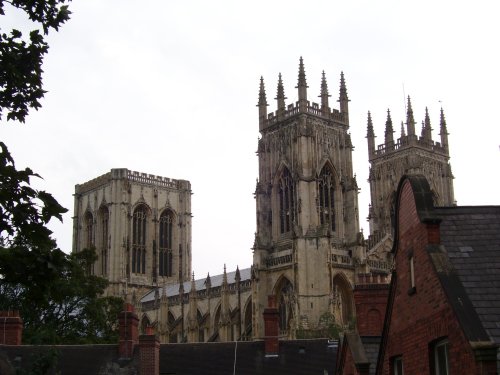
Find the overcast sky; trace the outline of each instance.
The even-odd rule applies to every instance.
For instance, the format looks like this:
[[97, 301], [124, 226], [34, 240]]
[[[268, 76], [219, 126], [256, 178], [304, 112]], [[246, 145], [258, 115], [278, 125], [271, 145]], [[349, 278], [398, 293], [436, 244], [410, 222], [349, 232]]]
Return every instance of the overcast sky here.
[[[307, 1], [182, 1], [74, 0], [70, 5], [73, 18], [56, 33], [49, 35], [50, 51], [44, 63], [44, 82], [47, 93], [38, 112], [33, 111], [24, 125], [2, 121], [1, 138], [8, 146], [19, 168], [28, 166], [44, 177], [36, 186], [53, 194], [69, 211], [64, 217], [64, 224], [52, 223], [52, 229], [60, 247], [69, 253], [71, 247], [74, 186], [119, 167], [192, 182], [193, 268], [197, 278], [222, 273], [224, 262], [229, 269], [250, 267], [255, 226], [255, 202], [253, 196], [257, 174], [258, 113], [256, 108], [260, 75], [264, 77], [270, 112], [274, 111], [278, 72], [282, 72], [288, 104], [297, 101], [296, 87], [299, 57], [304, 57], [309, 100], [319, 102], [321, 71], [326, 73], [333, 107], [337, 108], [340, 71], [344, 71], [350, 101], [350, 129], [354, 146], [354, 168], [361, 191], [359, 197], [361, 225], [367, 235], [368, 227], [366, 220], [369, 197], [366, 133], [367, 111], [371, 111], [378, 143], [382, 143], [386, 112], [390, 107], [398, 138], [399, 124], [404, 118], [404, 95], [410, 95], [417, 125], [423, 120], [426, 105], [430, 113], [434, 140], [439, 138], [439, 109], [443, 106], [447, 121], [456, 200], [461, 205], [499, 204], [500, 125], [498, 112], [500, 77], [498, 1]], [[1, 18], [2, 32], [14, 27], [25, 30], [28, 23], [23, 14], [6, 9], [8, 14]]]

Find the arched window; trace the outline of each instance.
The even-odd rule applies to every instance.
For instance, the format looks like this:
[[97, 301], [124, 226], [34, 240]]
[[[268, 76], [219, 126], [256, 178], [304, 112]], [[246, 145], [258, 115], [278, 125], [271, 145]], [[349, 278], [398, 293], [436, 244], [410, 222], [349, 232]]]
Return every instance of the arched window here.
[[294, 184], [289, 171], [285, 168], [279, 181], [279, 187], [278, 185], [279, 193], [280, 233], [285, 233], [290, 231], [295, 220], [295, 193]]
[[159, 222], [159, 276], [165, 276], [169, 277], [172, 276], [172, 260], [173, 238], [173, 215], [171, 211], [166, 210], [161, 214]]
[[85, 228], [85, 240], [84, 247], [88, 249], [92, 248], [94, 245], [94, 239], [93, 241], [94, 236], [93, 215], [88, 210], [85, 214], [84, 218]]
[[147, 220], [147, 208], [143, 205], [139, 205], [135, 210], [133, 214], [133, 233], [132, 262], [132, 272], [145, 274], [146, 252]]
[[279, 325], [281, 333], [287, 334], [289, 329], [289, 323], [292, 313], [292, 304], [293, 290], [293, 286], [289, 280], [284, 277], [280, 283], [280, 286], [277, 292], [277, 296], [279, 317]]
[[107, 262], [108, 258], [108, 247], [109, 225], [109, 211], [107, 207], [104, 206], [100, 208], [99, 213], [100, 237], [100, 241], [99, 248], [100, 246], [101, 269], [101, 274], [106, 276], [108, 266]]
[[335, 182], [333, 174], [329, 166], [325, 165], [321, 171], [318, 182], [318, 205], [321, 225], [328, 225], [329, 228], [334, 231], [335, 229]]

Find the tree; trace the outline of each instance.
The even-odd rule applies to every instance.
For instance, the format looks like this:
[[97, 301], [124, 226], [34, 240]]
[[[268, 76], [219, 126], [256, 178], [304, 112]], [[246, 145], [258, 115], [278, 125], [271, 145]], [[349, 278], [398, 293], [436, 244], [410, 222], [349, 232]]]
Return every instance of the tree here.
[[[77, 254], [68, 255], [59, 249], [47, 225], [53, 218], [62, 220], [62, 214], [67, 211], [47, 192], [33, 189], [30, 185], [30, 179], [40, 177], [30, 169], [17, 170], [13, 159], [4, 143], [0, 141], [0, 309], [19, 309], [24, 322], [24, 342], [42, 344], [94, 342], [116, 342], [116, 316], [122, 305], [121, 299], [101, 296], [107, 285], [107, 280], [90, 275], [87, 271], [96, 258], [92, 248]], [[9, 35], [0, 32], [0, 121], [5, 113], [7, 120], [24, 121], [31, 108], [37, 109], [41, 107], [40, 100], [45, 92], [42, 87], [42, 62], [49, 48], [43, 37], [51, 30], [57, 30], [69, 17], [70, 13], [65, 4], [68, 0], [0, 0], [0, 15], [5, 15], [4, 4], [23, 10], [33, 22], [42, 29], [30, 31], [29, 40], [24, 40], [21, 32], [13, 29]]]
[[41, 107], [39, 100], [43, 97], [45, 92], [42, 87], [42, 65], [44, 56], [48, 51], [48, 45], [45, 41], [43, 35], [47, 35], [51, 29], [58, 30], [61, 25], [69, 19], [71, 13], [65, 4], [71, 0], [0, 0], [0, 15], [5, 15], [4, 4], [9, 4], [14, 7], [25, 11], [30, 20], [41, 27], [43, 34], [37, 29], [30, 32], [28, 41], [24, 40], [21, 32], [15, 29], [8, 34], [0, 32], [0, 54], [1, 58], [0, 81], [0, 121], [4, 111], [7, 111], [7, 120], [16, 120], [24, 122], [30, 108], [37, 109]]

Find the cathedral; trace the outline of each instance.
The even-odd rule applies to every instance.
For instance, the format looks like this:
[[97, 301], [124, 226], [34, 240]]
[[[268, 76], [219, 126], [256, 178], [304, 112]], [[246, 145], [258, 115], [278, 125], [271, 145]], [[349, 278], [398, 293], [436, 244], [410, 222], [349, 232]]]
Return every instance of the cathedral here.
[[96, 248], [98, 258], [91, 272], [109, 279], [108, 294], [120, 296], [134, 304], [140, 316], [140, 328], [153, 327], [162, 342], [203, 342], [263, 339], [264, 335], [263, 315], [269, 296], [273, 296], [279, 312], [279, 336], [284, 339], [320, 337], [331, 322], [341, 330], [353, 326], [356, 317], [352, 291], [360, 275], [383, 279], [389, 276], [394, 263], [390, 254], [395, 194], [400, 177], [409, 174], [423, 174], [430, 182], [435, 204], [442, 206], [454, 206], [453, 177], [449, 161], [448, 133], [443, 110], [440, 119], [440, 142], [433, 141], [431, 123], [426, 109], [420, 137], [416, 134], [413, 110], [408, 97], [406, 123], [401, 122], [401, 136], [395, 140], [391, 114], [387, 112], [384, 143], [376, 147], [374, 125], [368, 112], [367, 134], [370, 168], [369, 178], [371, 197], [369, 212], [370, 235], [365, 239], [359, 227], [358, 186], [352, 164], [353, 145], [350, 137], [349, 100], [345, 78], [341, 72], [337, 109], [332, 107], [325, 72], [321, 76], [320, 104], [308, 101], [308, 88], [304, 63], [300, 57], [297, 82], [298, 102], [287, 103], [282, 75], [278, 76], [275, 111], [269, 111], [264, 80], [261, 76], [258, 97], [258, 178], [255, 191], [257, 225], [253, 247], [253, 264], [247, 268], [227, 271], [224, 266], [222, 274], [195, 279], [191, 269], [191, 187], [189, 182], [120, 169], [116, 169], [75, 187], [73, 252], [90, 247]]

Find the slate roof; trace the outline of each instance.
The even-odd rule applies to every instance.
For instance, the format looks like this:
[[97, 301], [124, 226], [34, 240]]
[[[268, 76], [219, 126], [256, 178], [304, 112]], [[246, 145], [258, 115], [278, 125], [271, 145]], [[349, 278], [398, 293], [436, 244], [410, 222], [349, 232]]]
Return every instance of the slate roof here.
[[160, 375], [170, 374], [185, 375], [200, 374], [229, 375], [235, 373], [241, 375], [267, 374], [271, 375], [288, 374], [307, 374], [330, 375], [334, 374], [337, 351], [337, 346], [329, 344], [327, 339], [279, 341], [279, 356], [266, 356], [264, 350], [264, 341], [213, 343], [165, 344], [160, 345]]
[[369, 373], [371, 375], [375, 375], [381, 338], [380, 336], [362, 336], [361, 339], [365, 352], [366, 358], [370, 364]]
[[[180, 283], [176, 283], [163, 286], [160, 292], [160, 297], [164, 291], [167, 297], [179, 295], [179, 291]], [[212, 288], [221, 286], [223, 279], [223, 274], [218, 274], [220, 275], [210, 276], [210, 279]], [[240, 282], [246, 281], [251, 279], [251, 268], [240, 269]], [[197, 291], [200, 291], [206, 289], [206, 282], [207, 278], [195, 280], [195, 286]], [[141, 303], [152, 301], [155, 299], [155, 289], [145, 294], [141, 299]], [[235, 279], [236, 271], [232, 271], [227, 273], [227, 279], [229, 285], [235, 283]], [[189, 293], [191, 289], [191, 281], [187, 281], [183, 283], [184, 293]]]
[[118, 355], [118, 345], [66, 345], [44, 346], [23, 345], [17, 346], [0, 346], [0, 352], [5, 354], [14, 369], [21, 369], [25, 370], [30, 369], [33, 362], [39, 355], [46, 355], [53, 349], [57, 354], [57, 370], [63, 375], [85, 375], [100, 374], [103, 370], [123, 367], [123, 374], [129, 374], [126, 370], [128, 367], [136, 367], [136, 364], [130, 363], [131, 366], [123, 363], [119, 364]]
[[445, 247], [448, 257], [462, 284], [488, 335], [495, 343], [500, 344], [500, 206], [476, 206], [472, 207], [462, 206], [463, 207], [437, 208], [436, 212], [442, 219], [440, 226], [441, 244]]

